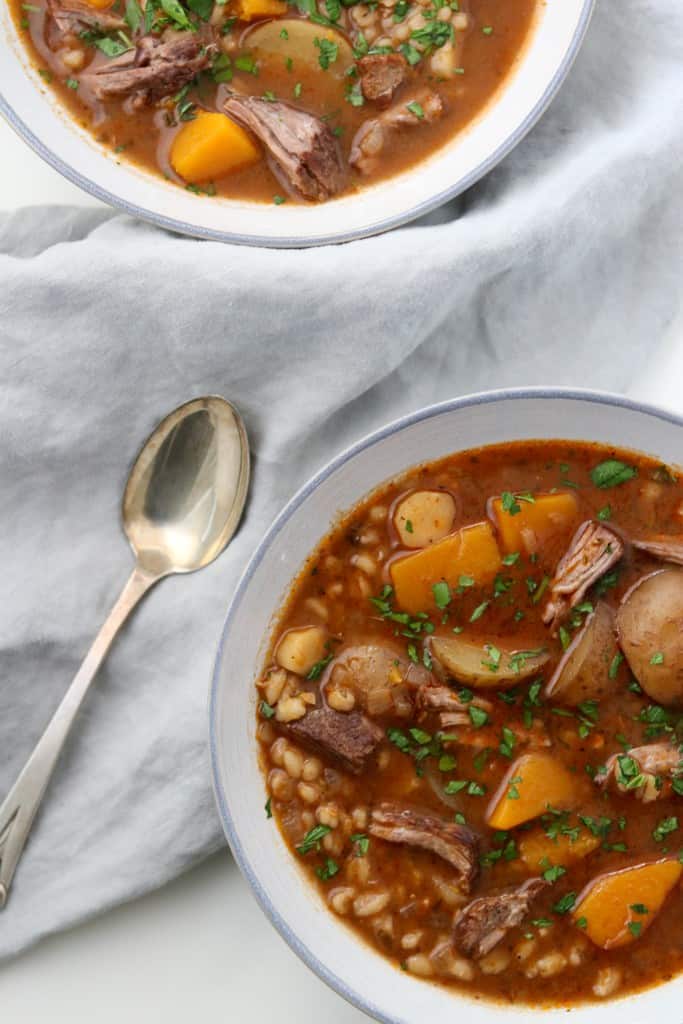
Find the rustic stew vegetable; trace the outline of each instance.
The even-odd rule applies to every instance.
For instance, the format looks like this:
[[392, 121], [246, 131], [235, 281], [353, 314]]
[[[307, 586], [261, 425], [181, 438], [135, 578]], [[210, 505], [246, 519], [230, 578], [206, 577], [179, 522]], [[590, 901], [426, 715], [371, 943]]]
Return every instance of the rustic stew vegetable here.
[[288, 597], [258, 685], [258, 737], [268, 793], [266, 806], [295, 857], [332, 910], [375, 948], [413, 975], [509, 1002], [565, 1006], [633, 991], [669, 978], [683, 967], [682, 865], [683, 849], [683, 484], [676, 471], [642, 456], [582, 442], [515, 443], [466, 452], [415, 469], [380, 488], [343, 518], [308, 560]]
[[217, 195], [272, 202], [326, 200], [393, 174], [426, 157], [474, 119], [513, 68], [529, 34], [538, 0], [182, 0], [9, 0], [44, 81], [54, 89], [78, 121], [119, 158], [129, 159], [204, 197]]

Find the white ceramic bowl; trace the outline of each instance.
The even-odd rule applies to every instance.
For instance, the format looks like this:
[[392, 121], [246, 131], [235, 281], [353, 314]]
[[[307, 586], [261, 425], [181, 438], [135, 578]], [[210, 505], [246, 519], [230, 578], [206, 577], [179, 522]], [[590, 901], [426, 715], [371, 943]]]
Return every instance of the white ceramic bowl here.
[[13, 25], [6, 2], [0, 5], [0, 112], [35, 151], [67, 178], [101, 200], [164, 227], [187, 234], [236, 243], [288, 247], [346, 241], [395, 227], [431, 210], [466, 189], [499, 162], [526, 134], [552, 99], [571, 66], [587, 28], [594, 0], [554, 0], [540, 4], [538, 23], [516, 69], [495, 98], [469, 129], [413, 170], [349, 196], [320, 205], [287, 204], [280, 206], [198, 196], [124, 162], [117, 164], [115, 155], [97, 144], [88, 132], [73, 123], [30, 63]]
[[[275, 615], [301, 565], [338, 516], [378, 485], [417, 463], [463, 449], [514, 439], [558, 438], [591, 440], [641, 450], [672, 464], [680, 463], [683, 449], [683, 419], [615, 396], [579, 391], [532, 389], [492, 392], [449, 401], [404, 418], [367, 437], [329, 463], [290, 501], [266, 534], [244, 574], [229, 609], [217, 657], [210, 695], [210, 742], [213, 776], [219, 811], [230, 846], [261, 907], [292, 949], [327, 983], [349, 1001], [376, 1018], [391, 1024], [454, 1020], [461, 1010], [469, 1024], [497, 1024], [538, 1020], [538, 1011], [474, 1001], [466, 996], [419, 980], [401, 971], [361, 941], [326, 906], [301, 871], [274, 824], [264, 813], [266, 790], [256, 757], [256, 681]], [[679, 1021], [683, 990], [683, 976], [637, 996], [567, 1011], [543, 1011], [545, 1022], [571, 1019], [572, 1024], [642, 1024], [646, 1021]]]

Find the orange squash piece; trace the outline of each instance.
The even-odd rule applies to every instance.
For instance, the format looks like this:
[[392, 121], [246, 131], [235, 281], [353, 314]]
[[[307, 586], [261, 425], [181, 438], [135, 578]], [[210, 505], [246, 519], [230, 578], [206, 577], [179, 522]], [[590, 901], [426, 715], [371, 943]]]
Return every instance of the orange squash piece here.
[[453, 590], [457, 588], [461, 576], [471, 576], [479, 585], [492, 581], [501, 566], [501, 557], [490, 523], [482, 522], [461, 529], [438, 542], [411, 555], [398, 559], [391, 564], [390, 570], [397, 606], [411, 614], [434, 609], [433, 584], [444, 580]]
[[530, 871], [537, 873], [544, 863], [549, 862], [553, 865], [567, 866], [587, 856], [600, 846], [601, 839], [585, 830], [581, 831], [573, 841], [571, 836], [560, 834], [554, 839], [546, 835], [542, 828], [537, 828], [525, 835], [519, 842], [519, 853], [522, 860]]
[[551, 494], [537, 494], [533, 502], [518, 500], [519, 511], [514, 514], [504, 510], [501, 498], [489, 499], [488, 512], [496, 527], [501, 545], [505, 553], [523, 552], [532, 555], [551, 539], [571, 532], [578, 518], [578, 505], [575, 495], [569, 492], [559, 492]]
[[170, 160], [175, 171], [185, 180], [192, 183], [209, 181], [223, 176], [231, 172], [259, 161], [261, 156], [260, 150], [249, 134], [223, 114], [199, 111], [195, 119], [184, 124], [177, 134], [171, 147]]
[[587, 885], [579, 896], [572, 913], [575, 922], [580, 922], [588, 937], [600, 948], [607, 950], [630, 944], [645, 932], [662, 906], [668, 894], [680, 879], [683, 867], [677, 860], [663, 859], [658, 861], [631, 866], [620, 870], [600, 875]]
[[232, 8], [239, 19], [245, 21], [250, 21], [259, 18], [274, 17], [278, 17], [287, 13], [288, 9], [288, 4], [283, 0], [236, 0]]
[[98, 10], [104, 10], [112, 6], [113, 0], [86, 0], [87, 5], [94, 8]]
[[486, 823], [497, 830], [509, 830], [546, 812], [548, 807], [561, 808], [571, 806], [577, 801], [577, 782], [563, 764], [547, 753], [528, 753], [518, 757], [509, 769], [492, 799], [486, 813]]

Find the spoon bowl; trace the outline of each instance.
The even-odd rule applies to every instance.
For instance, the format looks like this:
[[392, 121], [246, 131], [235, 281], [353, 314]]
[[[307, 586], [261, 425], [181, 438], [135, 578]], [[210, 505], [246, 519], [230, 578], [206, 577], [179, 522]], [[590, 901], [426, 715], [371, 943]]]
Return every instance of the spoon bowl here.
[[213, 396], [193, 400], [177, 408], [159, 424], [140, 450], [129, 477], [122, 501], [123, 526], [141, 568], [157, 576], [195, 571], [214, 560], [232, 537], [243, 512], [249, 481], [249, 451], [245, 427], [237, 410], [226, 400]]

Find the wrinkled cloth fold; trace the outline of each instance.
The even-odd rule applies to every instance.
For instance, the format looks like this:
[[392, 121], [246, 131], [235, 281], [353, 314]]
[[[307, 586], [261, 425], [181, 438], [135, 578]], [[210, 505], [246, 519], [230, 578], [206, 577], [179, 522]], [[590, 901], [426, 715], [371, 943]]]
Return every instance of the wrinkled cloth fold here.
[[116, 642], [84, 707], [38, 817], [7, 907], [0, 916], [0, 956], [8, 956], [48, 933], [162, 884], [224, 842], [212, 797], [206, 742], [206, 695], [219, 632], [235, 583], [269, 522], [301, 483], [344, 445], [403, 413], [454, 395], [492, 387], [549, 383], [627, 391], [681, 366], [681, 347], [669, 332], [680, 311], [683, 236], [683, 9], [678, 0], [602, 0], [568, 82], [536, 128], [498, 168], [468, 193], [418, 223], [384, 236], [322, 250], [282, 251], [247, 249], [180, 238], [106, 210], [31, 209], [0, 217], [0, 490], [3, 513], [0, 540], [0, 796], [9, 788], [66, 688], [130, 570], [131, 556], [119, 525], [119, 502], [131, 459], [154, 424], [178, 403], [204, 393], [222, 393], [239, 405], [247, 423], [254, 459], [252, 487], [244, 523], [227, 552], [201, 573], [166, 580], [150, 593]]

